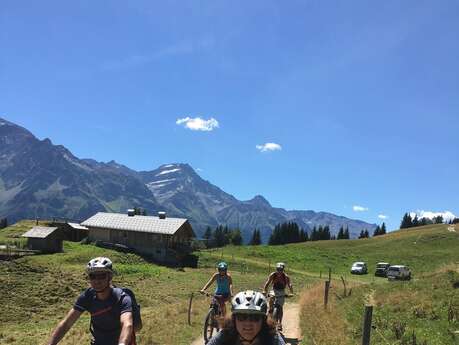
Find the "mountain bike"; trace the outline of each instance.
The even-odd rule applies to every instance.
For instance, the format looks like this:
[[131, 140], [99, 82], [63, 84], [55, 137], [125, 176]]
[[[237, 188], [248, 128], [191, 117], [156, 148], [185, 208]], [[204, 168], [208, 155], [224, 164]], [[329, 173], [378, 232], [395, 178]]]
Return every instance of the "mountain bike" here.
[[282, 321], [281, 321], [283, 317], [283, 307], [279, 300], [282, 298], [289, 298], [293, 296], [294, 295], [282, 293], [277, 293], [274, 291], [270, 291], [267, 296], [269, 300], [269, 304], [270, 308], [269, 313], [270, 314], [272, 319], [275, 323], [278, 331], [282, 331]]
[[220, 327], [218, 319], [222, 317], [222, 303], [225, 303], [223, 295], [215, 295], [207, 293], [204, 293], [206, 296], [211, 297], [211, 301], [204, 323], [203, 336], [206, 345], [213, 335], [219, 331]]

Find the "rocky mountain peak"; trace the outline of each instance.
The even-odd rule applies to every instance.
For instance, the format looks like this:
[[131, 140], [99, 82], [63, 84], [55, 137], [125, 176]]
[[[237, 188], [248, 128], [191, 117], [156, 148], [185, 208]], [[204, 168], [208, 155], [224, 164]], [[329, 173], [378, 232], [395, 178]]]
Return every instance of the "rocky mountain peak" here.
[[247, 201], [247, 203], [248, 203], [259, 206], [268, 207], [272, 207], [270, 203], [261, 195], [256, 195], [255, 197], [250, 200]]

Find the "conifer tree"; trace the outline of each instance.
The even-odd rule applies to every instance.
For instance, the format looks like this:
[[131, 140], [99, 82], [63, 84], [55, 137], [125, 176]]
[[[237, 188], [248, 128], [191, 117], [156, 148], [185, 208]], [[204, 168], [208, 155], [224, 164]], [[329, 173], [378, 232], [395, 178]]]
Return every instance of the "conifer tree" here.
[[344, 228], [345, 227], [341, 226], [337, 235], [337, 239], [340, 240], [340, 239], [344, 239]]
[[233, 245], [238, 246], [242, 244], [242, 238], [241, 231], [238, 229], [236, 229], [232, 231], [231, 242]]
[[260, 230], [254, 229], [253, 233], [252, 234], [251, 240], [249, 241], [249, 245], [260, 245], [261, 243], [261, 241]]
[[409, 213], [405, 213], [402, 220], [400, 227], [400, 229], [409, 228], [413, 226], [412, 222], [412, 218], [410, 214]]
[[215, 242], [215, 246], [218, 247], [223, 247], [226, 243], [227, 240], [225, 235], [223, 226], [222, 225], [218, 225], [220, 226], [217, 226], [213, 234], [213, 241]]
[[380, 229], [380, 235], [382, 235], [386, 234], [386, 226], [384, 222], [383, 222]]
[[442, 224], [444, 220], [443, 221], [443, 216], [439, 215], [440, 216], [436, 216], [434, 219], [434, 224]]
[[350, 239], [349, 229], [347, 226], [344, 232], [344, 236], [343, 239]]

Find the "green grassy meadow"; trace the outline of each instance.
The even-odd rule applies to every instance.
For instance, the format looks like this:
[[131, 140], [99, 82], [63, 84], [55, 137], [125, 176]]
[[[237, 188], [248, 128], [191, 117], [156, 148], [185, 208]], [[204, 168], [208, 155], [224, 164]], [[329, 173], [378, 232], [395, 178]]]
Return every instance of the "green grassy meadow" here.
[[[80, 243], [64, 242], [64, 253], [28, 256], [11, 262], [0, 262], [0, 296], [2, 308], [0, 315], [0, 344], [28, 345], [45, 344], [51, 331], [70, 308], [81, 291], [87, 287], [84, 271], [85, 264], [94, 256], [108, 256], [113, 260], [116, 271], [114, 285], [131, 287], [141, 305], [144, 328], [138, 335], [138, 344], [188, 345], [201, 334], [203, 319], [209, 302], [206, 297], [196, 294], [215, 270], [215, 264], [222, 259], [228, 262], [236, 291], [250, 288], [259, 290], [277, 261], [285, 261], [298, 297], [319, 282], [328, 276], [328, 268], [332, 267], [332, 291], [339, 295], [342, 288], [339, 277], [343, 276], [347, 281], [356, 285], [351, 296], [342, 300], [332, 299], [333, 309], [345, 327], [346, 340], [350, 344], [360, 343], [361, 317], [365, 301], [370, 294], [375, 304], [375, 324], [380, 335], [376, 333], [371, 344], [387, 344], [386, 339], [392, 344], [403, 344], [412, 330], [429, 344], [454, 344], [449, 331], [459, 330], [456, 313], [459, 309], [457, 298], [459, 291], [455, 286], [457, 269], [459, 262], [459, 232], [449, 232], [446, 225], [436, 225], [391, 233], [380, 237], [361, 240], [322, 241], [280, 246], [230, 247], [199, 251], [199, 268], [179, 270], [151, 264], [135, 254], [127, 254]], [[410, 265], [414, 279], [410, 282], [391, 282], [373, 276], [374, 264], [379, 261]], [[68, 345], [89, 343], [88, 316], [84, 315], [60, 344]], [[0, 231], [0, 244], [17, 241], [20, 235], [34, 225], [34, 222], [21, 222]], [[348, 272], [352, 261], [367, 261], [371, 273], [364, 276], [351, 276]], [[303, 344], [311, 344], [311, 322], [302, 320]], [[188, 304], [191, 292], [195, 292], [191, 327], [187, 322]], [[399, 320], [406, 323], [402, 338], [396, 339], [393, 328]], [[302, 309], [309, 307], [305, 301]], [[448, 316], [454, 315], [448, 322]]]

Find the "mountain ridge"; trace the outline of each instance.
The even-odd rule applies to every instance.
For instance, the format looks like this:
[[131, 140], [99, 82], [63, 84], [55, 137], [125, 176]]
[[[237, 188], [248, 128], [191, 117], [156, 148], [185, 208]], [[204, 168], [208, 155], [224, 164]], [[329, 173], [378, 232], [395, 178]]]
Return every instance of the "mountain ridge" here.
[[348, 226], [352, 237], [356, 237], [362, 229], [373, 230], [377, 225], [324, 212], [293, 210], [272, 207], [268, 200], [261, 195], [256, 195], [250, 200], [241, 201], [203, 178], [187, 163], [174, 163], [164, 164], [150, 171], [136, 171], [113, 160], [106, 163], [89, 158], [79, 159], [62, 145], [54, 145], [48, 137], [40, 141], [28, 130], [0, 117], [0, 216], [7, 216], [12, 219], [31, 218], [50, 218], [57, 217], [84, 220], [99, 211], [118, 212], [124, 213], [127, 208], [142, 207], [150, 214], [160, 211], [165, 211], [171, 216], [188, 218], [199, 236], [203, 233], [206, 227], [214, 227], [221, 224], [234, 228], [240, 228], [244, 239], [248, 240], [254, 228], [261, 229], [262, 239], [266, 241], [275, 225], [282, 222], [294, 221], [309, 232], [314, 225], [329, 225], [332, 233], [337, 233], [340, 226]]

